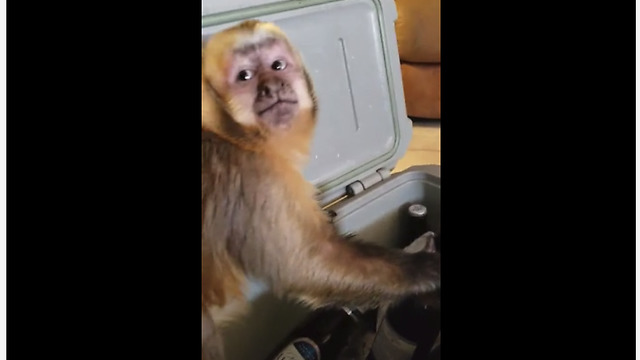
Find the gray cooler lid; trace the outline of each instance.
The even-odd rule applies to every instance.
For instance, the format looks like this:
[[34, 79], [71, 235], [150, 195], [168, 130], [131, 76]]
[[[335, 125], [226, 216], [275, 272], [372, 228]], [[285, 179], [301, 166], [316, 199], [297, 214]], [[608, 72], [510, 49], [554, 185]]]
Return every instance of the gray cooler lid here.
[[308, 164], [304, 171], [304, 176], [321, 191], [320, 202], [325, 205], [347, 194], [347, 187], [355, 182], [355, 192], [386, 177], [406, 151], [411, 135], [411, 123], [406, 114], [394, 23], [397, 16], [394, 0], [320, 0], [286, 1], [244, 0], [235, 1], [202, 0], [202, 41], [214, 33], [246, 19], [255, 19], [274, 22], [286, 32], [294, 46], [299, 49], [315, 86], [318, 103], [318, 121]]

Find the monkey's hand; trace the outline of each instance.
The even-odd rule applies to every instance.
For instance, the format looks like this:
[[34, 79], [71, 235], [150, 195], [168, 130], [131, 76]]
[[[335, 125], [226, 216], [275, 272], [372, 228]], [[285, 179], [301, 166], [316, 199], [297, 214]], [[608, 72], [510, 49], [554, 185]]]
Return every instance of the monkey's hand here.
[[[428, 248], [423, 249], [423, 250], [413, 254], [409, 254], [410, 262], [405, 268], [407, 280], [414, 283], [416, 287], [415, 293], [428, 293], [436, 291], [440, 286], [440, 272], [441, 262], [440, 255], [437, 251], [432, 251]], [[425, 282], [427, 286], [420, 285]]]
[[202, 360], [224, 360], [224, 353], [222, 339], [219, 330], [209, 315], [204, 312], [202, 314]]
[[440, 289], [435, 290], [437, 291], [428, 292], [423, 294], [418, 295], [418, 300], [423, 304], [427, 306], [430, 306], [436, 309], [440, 309]]
[[[424, 252], [431, 253], [437, 253], [435, 242], [436, 234], [430, 231], [424, 234], [412, 242], [411, 244], [404, 248], [404, 251], [410, 253]], [[418, 299], [425, 305], [431, 306], [435, 308], [440, 308], [440, 290], [438, 287], [436, 290], [427, 292], [422, 294], [418, 294]]]
[[419, 237], [415, 239], [412, 243], [404, 248], [404, 251], [408, 253], [416, 253], [420, 251], [425, 251], [431, 253], [437, 252], [435, 241], [436, 236], [434, 232], [428, 231]]

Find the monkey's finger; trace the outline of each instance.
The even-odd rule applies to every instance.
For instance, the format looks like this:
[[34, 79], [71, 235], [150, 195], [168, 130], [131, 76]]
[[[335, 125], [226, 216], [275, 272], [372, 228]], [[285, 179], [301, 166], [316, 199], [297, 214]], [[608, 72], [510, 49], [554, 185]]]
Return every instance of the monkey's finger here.
[[427, 244], [425, 247], [425, 251], [432, 253], [434, 253], [437, 251], [436, 246], [436, 240], [435, 242], [436, 235], [434, 232], [430, 231], [425, 234], [425, 235], [427, 239]]
[[439, 288], [438, 290], [420, 294], [417, 297], [420, 302], [421, 303], [426, 306], [428, 306], [436, 309], [440, 309], [440, 293]]
[[404, 248], [404, 251], [410, 253], [415, 253], [419, 252], [424, 251], [431, 253], [436, 253], [435, 237], [435, 233], [431, 231], [428, 231], [413, 241], [411, 244]]

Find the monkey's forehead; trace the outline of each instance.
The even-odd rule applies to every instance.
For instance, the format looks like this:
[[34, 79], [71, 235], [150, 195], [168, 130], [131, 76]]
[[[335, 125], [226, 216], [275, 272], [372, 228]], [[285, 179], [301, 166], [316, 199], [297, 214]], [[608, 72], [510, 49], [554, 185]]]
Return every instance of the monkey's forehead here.
[[261, 49], [274, 47], [278, 42], [283, 43], [279, 38], [266, 34], [263, 36], [257, 37], [255, 36], [242, 39], [235, 43], [231, 50], [234, 55], [246, 55], [250, 53], [255, 52]]
[[272, 23], [255, 21], [246, 21], [244, 22], [215, 34], [210, 38], [203, 54], [203, 58], [209, 68], [225, 69], [229, 63], [246, 56], [252, 56], [255, 52], [270, 51], [284, 51], [290, 54], [293, 60], [298, 60], [298, 55], [295, 50], [291, 47], [287, 37], [281, 29]]
[[250, 25], [243, 27], [242, 24], [238, 25], [246, 31], [241, 32], [249, 39], [246, 41], [253, 41], [251, 38], [255, 39], [255, 41], [260, 41], [267, 38], [278, 38], [286, 40], [286, 35], [279, 27], [272, 23], [267, 22], [253, 21], [243, 23]]
[[246, 47], [259, 45], [268, 42], [272, 42], [278, 40], [288, 43], [287, 35], [275, 24], [268, 22], [263, 22], [255, 20], [248, 20], [226, 29], [216, 34], [211, 38], [211, 42], [219, 44], [224, 48], [242, 49]]

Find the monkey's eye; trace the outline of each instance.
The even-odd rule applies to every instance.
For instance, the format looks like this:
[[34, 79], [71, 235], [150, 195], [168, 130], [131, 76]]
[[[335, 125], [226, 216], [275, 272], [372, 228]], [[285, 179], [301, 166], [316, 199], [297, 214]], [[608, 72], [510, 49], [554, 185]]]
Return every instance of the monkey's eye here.
[[273, 62], [271, 67], [272, 67], [273, 70], [280, 71], [285, 69], [287, 65], [285, 61], [281, 60], [277, 60]]
[[237, 78], [240, 81], [245, 81], [250, 80], [253, 76], [254, 75], [252, 71], [248, 70], [243, 70], [239, 72]]

